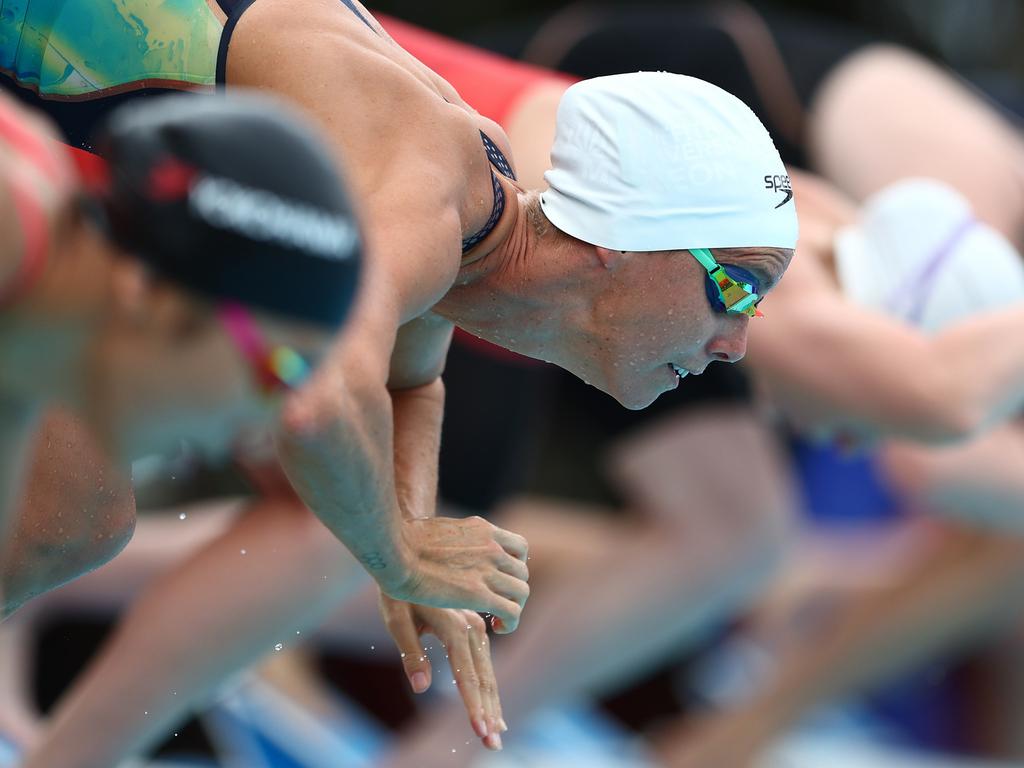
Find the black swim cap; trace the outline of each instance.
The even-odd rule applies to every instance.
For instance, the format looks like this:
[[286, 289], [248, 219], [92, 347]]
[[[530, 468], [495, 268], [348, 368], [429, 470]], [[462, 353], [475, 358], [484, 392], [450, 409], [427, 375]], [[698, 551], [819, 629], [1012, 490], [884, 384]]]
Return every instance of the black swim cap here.
[[354, 211], [332, 154], [310, 126], [295, 116], [298, 109], [266, 96], [235, 92], [205, 96], [184, 94], [139, 100], [120, 108], [109, 117], [95, 144], [109, 165], [109, 177], [99, 197], [111, 239], [121, 248], [139, 257], [161, 275], [194, 291], [319, 325], [337, 327], [343, 322], [354, 297], [360, 264], [362, 241]]

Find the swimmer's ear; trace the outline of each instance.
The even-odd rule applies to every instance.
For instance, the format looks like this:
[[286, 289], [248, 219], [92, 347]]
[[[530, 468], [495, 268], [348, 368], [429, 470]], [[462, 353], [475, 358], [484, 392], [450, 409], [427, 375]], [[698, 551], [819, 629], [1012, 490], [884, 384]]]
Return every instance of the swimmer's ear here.
[[612, 270], [616, 269], [623, 265], [629, 258], [632, 252], [608, 249], [600, 246], [593, 246], [598, 260], [605, 269]]

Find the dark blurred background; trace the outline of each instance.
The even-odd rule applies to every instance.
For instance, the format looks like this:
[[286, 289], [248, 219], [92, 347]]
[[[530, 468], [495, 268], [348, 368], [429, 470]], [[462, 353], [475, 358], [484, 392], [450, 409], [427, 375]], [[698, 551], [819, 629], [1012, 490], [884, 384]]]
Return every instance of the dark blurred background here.
[[[767, 14], [799, 13], [859, 26], [870, 35], [903, 43], [928, 53], [954, 66], [980, 75], [987, 72], [1024, 74], [1024, 34], [1024, 0], [848, 0], [841, 2], [818, 0], [773, 0], [752, 4]], [[489, 0], [485, 3], [466, 0], [426, 3], [415, 0], [382, 0], [371, 4], [372, 9], [398, 16], [430, 29], [464, 39], [486, 44], [514, 55], [539, 25], [557, 14], [574, 12], [582, 3], [551, 0]], [[699, 7], [703, 3], [685, 0], [642, 3], [649, 6]], [[606, 4], [623, 8], [639, 5], [626, 0]]]

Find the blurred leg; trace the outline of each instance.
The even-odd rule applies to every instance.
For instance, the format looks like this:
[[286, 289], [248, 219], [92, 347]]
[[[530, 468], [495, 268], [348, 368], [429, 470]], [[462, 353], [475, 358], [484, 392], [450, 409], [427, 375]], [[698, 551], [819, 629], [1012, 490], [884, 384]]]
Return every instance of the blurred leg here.
[[188, 508], [187, 521], [180, 521], [176, 514], [140, 518], [134, 538], [115, 559], [91, 573], [32, 601], [14, 617], [0, 625], [0, 734], [25, 748], [35, 741], [40, 729], [40, 713], [35, 709], [31, 688], [33, 666], [32, 651], [37, 627], [55, 615], [69, 609], [77, 613], [94, 612], [105, 615], [115, 615], [150, 581], [223, 532], [230, 524], [238, 507], [237, 500]]
[[25, 768], [108, 768], [136, 753], [166, 732], [188, 709], [202, 702], [231, 676], [281, 644], [288, 645], [299, 631], [315, 626], [336, 604], [364, 582], [362, 568], [306, 508], [291, 498], [256, 501], [228, 531], [151, 586], [130, 611], [110, 642], [60, 705], [37, 750], [28, 757]]
[[669, 768], [696, 768], [711, 765], [748, 766], [756, 755], [813, 707], [862, 688], [878, 684], [907, 669], [1010, 621], [1024, 605], [1024, 540], [950, 529], [939, 538], [927, 537], [915, 559], [892, 584], [845, 596], [821, 622], [789, 632], [777, 652], [772, 677], [740, 705], [695, 723], [679, 722], [665, 730], [658, 749]]
[[896, 180], [917, 175], [938, 178], [958, 189], [971, 200], [980, 218], [1000, 231], [1020, 247], [1024, 242], [1024, 143], [1018, 130], [989, 101], [951, 73], [910, 52], [893, 47], [873, 47], [850, 57], [826, 79], [813, 105], [808, 138], [814, 168], [859, 201]]

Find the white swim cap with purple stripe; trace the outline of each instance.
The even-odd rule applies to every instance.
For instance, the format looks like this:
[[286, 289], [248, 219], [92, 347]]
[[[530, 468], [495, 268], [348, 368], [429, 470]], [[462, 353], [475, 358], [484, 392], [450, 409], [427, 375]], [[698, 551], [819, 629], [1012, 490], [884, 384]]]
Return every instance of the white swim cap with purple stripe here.
[[797, 217], [788, 175], [769, 133], [754, 114], [738, 97], [697, 78], [662, 72], [640, 72], [588, 79], [568, 88], [559, 105], [551, 169], [545, 175], [549, 188], [540, 195], [543, 211], [555, 227], [585, 242], [617, 250], [654, 251], [692, 248], [763, 247], [795, 248], [797, 237]]
[[977, 219], [967, 199], [949, 185], [933, 179], [905, 179], [879, 191], [864, 203], [858, 223], [837, 233], [834, 244], [837, 273], [844, 294], [857, 303], [889, 314], [932, 333], [975, 314], [1024, 302], [1024, 262], [1017, 250], [998, 232]]

